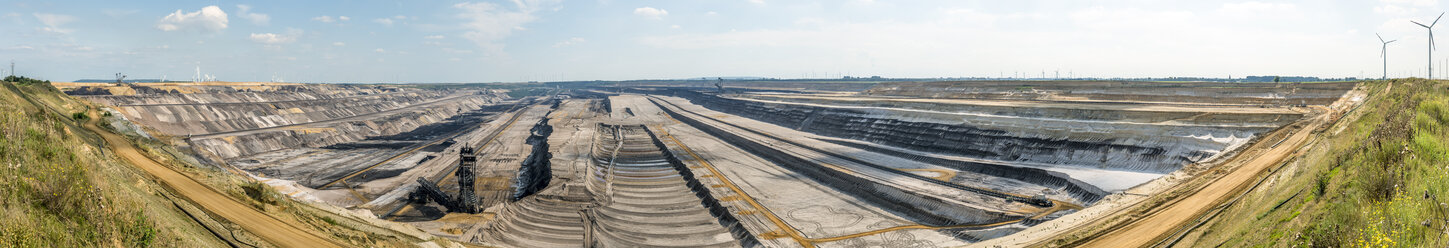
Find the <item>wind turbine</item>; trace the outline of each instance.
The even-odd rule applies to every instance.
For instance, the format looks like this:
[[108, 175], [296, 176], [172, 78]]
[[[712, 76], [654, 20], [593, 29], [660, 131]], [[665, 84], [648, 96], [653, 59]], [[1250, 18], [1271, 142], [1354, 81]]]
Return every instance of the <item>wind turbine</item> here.
[[1432, 80], [1432, 51], [1436, 50], [1435, 43], [1432, 31], [1432, 27], [1437, 24], [1437, 21], [1445, 14], [1441, 12], [1441, 15], [1437, 17], [1430, 25], [1425, 25], [1411, 20], [1411, 22], [1427, 29], [1429, 34], [1429, 53], [1428, 57], [1429, 65], [1427, 69], [1428, 78]]
[[1383, 77], [1382, 79], [1386, 80], [1387, 76], [1387, 65], [1386, 48], [1388, 44], [1397, 41], [1397, 40], [1384, 41], [1384, 40], [1380, 35], [1376, 33], [1376, 35], [1380, 39], [1382, 44], [1381, 55], [1384, 61], [1383, 64]]

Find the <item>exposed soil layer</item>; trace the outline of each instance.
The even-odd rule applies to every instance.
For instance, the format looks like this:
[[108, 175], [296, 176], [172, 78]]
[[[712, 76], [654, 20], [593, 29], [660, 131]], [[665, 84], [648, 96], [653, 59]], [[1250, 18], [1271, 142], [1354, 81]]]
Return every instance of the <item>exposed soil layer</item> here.
[[[110, 105], [160, 136], [181, 137], [204, 156], [253, 174], [300, 185], [292, 197], [313, 199], [414, 225], [438, 237], [506, 247], [860, 247], [957, 246], [992, 240], [1078, 216], [1095, 205], [1115, 202], [1123, 191], [1147, 180], [1183, 171], [1211, 169], [1212, 163], [1267, 132], [1323, 112], [1323, 105], [1340, 98], [1352, 84], [1250, 84], [1123, 82], [900, 82], [827, 85], [739, 83], [718, 91], [705, 79], [683, 86], [641, 80], [590, 91], [541, 90], [545, 95], [508, 101], [502, 91], [468, 88], [441, 90], [376, 86], [271, 84], [203, 85], [132, 85], [74, 84], [71, 92]], [[427, 187], [450, 196], [462, 191], [474, 191], [482, 212], [448, 213], [438, 204], [407, 199], [421, 177], [433, 183]], [[464, 146], [477, 153], [474, 173], [456, 173]], [[1144, 238], [1127, 235], [1113, 239], [1140, 243]], [[830, 91], [829, 87], [858, 88], [865, 92]], [[475, 183], [472, 189], [460, 189], [459, 181]], [[1130, 174], [1145, 180], [1111, 177]]]
[[898, 82], [882, 83], [861, 93], [867, 95], [898, 96], [929, 98], [1043, 100], [1155, 102], [1213, 104], [1275, 105], [1305, 104], [1310, 105], [1326, 105], [1335, 101], [1345, 92], [1354, 87], [1355, 82], [1328, 83], [1237, 83], [1179, 82], [1104, 81], [942, 81], [938, 82]]
[[137, 149], [128, 140], [113, 133], [103, 130], [95, 125], [97, 118], [85, 124], [86, 128], [101, 135], [107, 142], [110, 148], [117, 155], [151, 175], [174, 190], [181, 196], [191, 201], [207, 211], [241, 227], [245, 230], [279, 246], [298, 247], [342, 247], [335, 242], [316, 235], [310, 231], [302, 229], [261, 212], [246, 204], [243, 204], [184, 175], [162, 165], [152, 160]]
[[998, 160], [1162, 173], [1171, 172], [1185, 164], [1204, 160], [1215, 156], [1228, 148], [1241, 144], [1260, 132], [1272, 129], [1272, 125], [1233, 126], [1173, 125], [1120, 122], [1088, 121], [966, 114], [923, 110], [845, 107], [725, 98], [685, 91], [676, 93], [708, 108], [820, 135], [865, 141], [922, 151]]

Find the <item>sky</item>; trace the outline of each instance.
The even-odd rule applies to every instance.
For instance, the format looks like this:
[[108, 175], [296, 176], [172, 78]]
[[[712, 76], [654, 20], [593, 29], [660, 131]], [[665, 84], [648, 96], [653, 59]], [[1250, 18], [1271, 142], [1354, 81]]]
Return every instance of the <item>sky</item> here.
[[[62, 1], [0, 0], [0, 63], [14, 60], [18, 74], [56, 81], [114, 78], [115, 72], [138, 78], [193, 79], [197, 70], [223, 81], [354, 82], [495, 82], [660, 79], [724, 76], [789, 78], [890, 77], [1070, 77], [1241, 77], [1249, 75], [1294, 75], [1328, 77], [1379, 77], [1382, 73], [1381, 45], [1375, 32], [1392, 41], [1387, 52], [1389, 77], [1426, 76], [1428, 31], [1408, 21], [1429, 22], [1449, 6], [1432, 0], [1196, 1], [1123, 0], [1113, 1], [838, 0], [834, 1], [738, 0], [694, 1], [558, 0], [463, 1]], [[1449, 54], [1438, 54], [1435, 66], [1449, 73]]]

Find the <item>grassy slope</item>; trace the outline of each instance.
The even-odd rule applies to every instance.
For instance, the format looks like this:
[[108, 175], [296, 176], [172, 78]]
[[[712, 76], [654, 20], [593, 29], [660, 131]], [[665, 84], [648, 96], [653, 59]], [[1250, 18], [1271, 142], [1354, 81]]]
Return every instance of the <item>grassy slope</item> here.
[[1301, 246], [1326, 247], [1444, 247], [1449, 239], [1444, 233], [1449, 204], [1449, 140], [1449, 83], [1415, 78], [1368, 83], [1370, 99], [1347, 118], [1326, 130], [1327, 137], [1267, 179], [1263, 185], [1247, 194], [1237, 203], [1226, 209], [1215, 219], [1185, 238], [1185, 244], [1201, 247]]
[[[92, 116], [74, 116], [89, 109], [86, 102], [67, 96], [46, 83], [6, 83], [0, 85], [0, 134], [0, 188], [0, 204], [5, 212], [0, 215], [0, 247], [62, 246], [181, 247], [226, 247], [225, 243], [177, 208], [172, 199], [189, 209], [196, 209], [189, 202], [176, 198], [142, 172], [110, 154], [102, 154], [98, 147], [99, 137], [78, 126]], [[349, 216], [344, 216], [291, 200], [267, 186], [209, 166], [203, 166], [182, 150], [158, 140], [139, 138], [131, 134], [133, 141], [153, 159], [277, 218], [353, 246], [378, 247], [409, 247], [424, 241], [394, 229]], [[229, 224], [223, 224], [218, 231], [245, 244], [259, 241]], [[456, 243], [434, 237], [433, 241], [447, 247]], [[218, 219], [203, 215], [201, 221], [214, 224]]]
[[162, 189], [116, 158], [100, 153], [96, 136], [78, 127], [80, 121], [70, 114], [85, 112], [85, 105], [77, 104], [45, 84], [26, 84], [0, 83], [0, 136], [0, 198], [0, 246], [13, 247], [55, 246], [68, 247], [105, 246], [143, 247], [152, 246], [208, 247], [225, 245], [191, 220], [162, 195]]
[[[331, 239], [345, 245], [359, 247], [412, 247], [421, 242], [429, 241], [444, 247], [461, 245], [443, 238], [427, 237], [431, 240], [421, 240], [414, 235], [426, 235], [414, 228], [401, 224], [380, 223], [375, 219], [364, 219], [340, 214], [305, 203], [299, 202], [281, 194], [269, 186], [221, 169], [215, 166], [203, 165], [189, 149], [184, 149], [171, 145], [186, 143], [172, 137], [167, 137], [160, 132], [150, 131], [158, 139], [148, 139], [129, 134], [133, 142], [153, 160], [244, 203], [282, 221]], [[230, 236], [245, 232], [234, 226], [228, 226]], [[240, 242], [245, 243], [259, 238], [253, 237], [242, 237]]]

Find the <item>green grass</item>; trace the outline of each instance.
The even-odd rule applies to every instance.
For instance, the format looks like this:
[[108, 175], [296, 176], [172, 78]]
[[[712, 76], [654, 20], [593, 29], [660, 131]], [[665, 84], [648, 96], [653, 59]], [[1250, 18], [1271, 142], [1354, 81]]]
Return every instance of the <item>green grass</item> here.
[[[221, 247], [228, 246], [176, 206], [191, 204], [184, 200], [171, 197], [165, 188], [136, 168], [100, 149], [101, 138], [80, 126], [95, 117], [104, 128], [110, 115], [90, 116], [86, 114], [91, 107], [83, 102], [65, 95], [45, 81], [26, 79], [24, 83], [0, 82], [0, 147], [0, 247]], [[286, 197], [267, 185], [246, 180], [239, 176], [202, 163], [186, 152], [161, 140], [143, 138], [128, 134], [132, 141], [153, 159], [278, 218], [302, 225], [355, 247], [404, 247], [421, 241], [377, 227], [355, 218], [321, 210]], [[246, 231], [226, 229], [223, 222], [220, 233], [227, 236], [246, 235]], [[203, 222], [217, 221], [199, 212]]]
[[[1343, 127], [1343, 132], [1325, 137], [1313, 146], [1299, 161], [1276, 174], [1270, 184], [1248, 193], [1250, 197], [1229, 208], [1205, 228], [1197, 230], [1201, 235], [1193, 244], [1197, 246], [1241, 247], [1265, 244], [1278, 247], [1444, 247], [1449, 244], [1449, 237], [1443, 234], [1449, 211], [1449, 152], [1449, 131], [1445, 127], [1449, 122], [1449, 83], [1416, 79], [1407, 79], [1388, 82], [1372, 82], [1365, 84], [1370, 90], [1370, 98], [1358, 111], [1358, 117], [1335, 125], [1330, 131]], [[1289, 204], [1275, 208], [1276, 204], [1289, 200], [1301, 189], [1307, 194], [1299, 204]]]
[[111, 171], [115, 161], [101, 154], [94, 142], [83, 135], [86, 131], [78, 128], [77, 123], [87, 118], [84, 114], [65, 116], [51, 110], [80, 111], [84, 109], [65, 109], [64, 105], [36, 105], [31, 102], [43, 103], [63, 98], [52, 96], [32, 96], [21, 92], [51, 92], [48, 84], [31, 82], [21, 83], [1, 82], [0, 103], [0, 212], [0, 247], [77, 247], [100, 246], [142, 247], [158, 245], [179, 245], [173, 241], [161, 241], [158, 237], [159, 228], [154, 217], [143, 210], [146, 202], [130, 197], [123, 197], [127, 191], [134, 193], [136, 188], [108, 180], [109, 176], [94, 171]]

